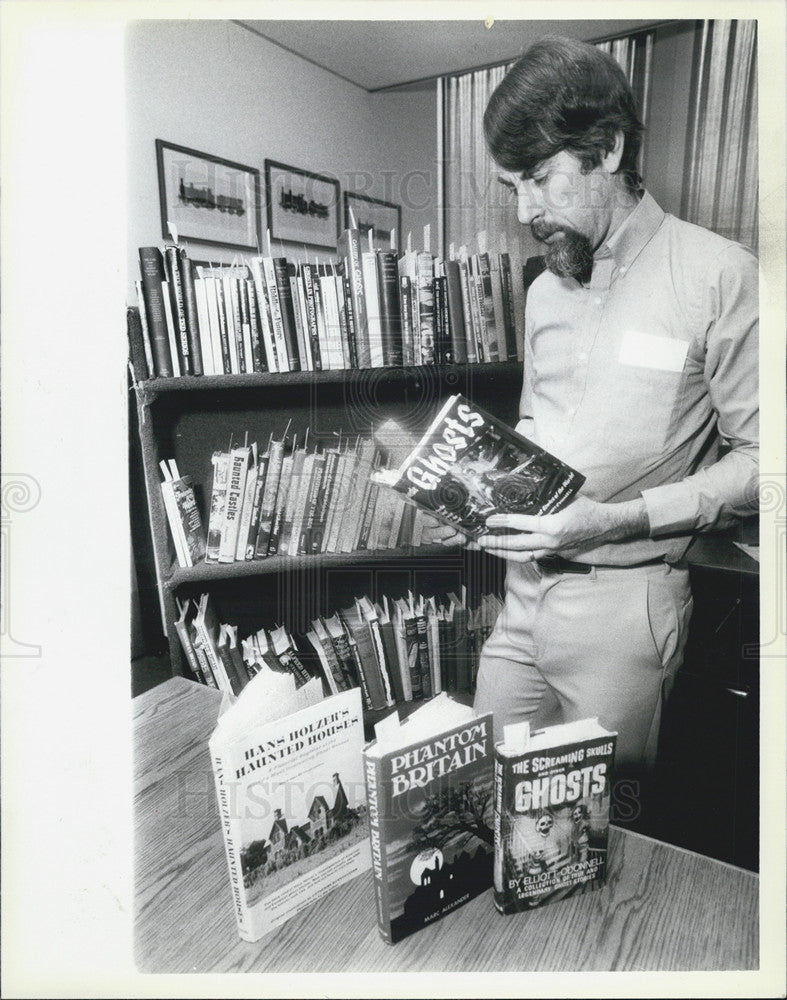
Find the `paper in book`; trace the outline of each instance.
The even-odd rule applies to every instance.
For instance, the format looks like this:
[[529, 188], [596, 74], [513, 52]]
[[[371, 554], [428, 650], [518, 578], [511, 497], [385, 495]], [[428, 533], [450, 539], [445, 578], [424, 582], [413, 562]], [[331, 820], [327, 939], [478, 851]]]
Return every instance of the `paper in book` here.
[[[584, 476], [462, 396], [454, 395], [447, 399], [423, 437], [400, 462], [398, 469], [381, 471], [373, 475], [374, 481], [392, 487], [423, 510], [475, 538], [487, 532], [486, 519], [496, 513], [546, 514], [560, 510], [572, 500], [585, 481]], [[407, 433], [388, 420], [376, 433], [383, 447], [400, 448], [407, 444]]]

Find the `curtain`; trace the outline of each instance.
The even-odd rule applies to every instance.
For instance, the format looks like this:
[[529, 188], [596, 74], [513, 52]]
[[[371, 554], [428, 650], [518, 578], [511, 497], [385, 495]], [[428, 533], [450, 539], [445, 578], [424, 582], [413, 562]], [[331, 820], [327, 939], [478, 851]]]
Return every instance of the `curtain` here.
[[[470, 252], [475, 252], [477, 232], [488, 233], [488, 250], [493, 253], [508, 248], [513, 259], [543, 253], [543, 248], [532, 237], [528, 228], [518, 223], [515, 200], [510, 191], [497, 182], [497, 170], [486, 149], [483, 132], [483, 114], [491, 94], [513, 63], [447, 77], [439, 81], [438, 99], [442, 101], [443, 113], [445, 251], [447, 256], [451, 242], [457, 248], [464, 243]], [[599, 48], [613, 55], [623, 69], [633, 89], [641, 119], [646, 122], [650, 83], [653, 31], [598, 44]]]
[[699, 29], [695, 58], [691, 127], [688, 147], [682, 215], [688, 220], [758, 250], [758, 187], [757, 74], [756, 21], [703, 21]]

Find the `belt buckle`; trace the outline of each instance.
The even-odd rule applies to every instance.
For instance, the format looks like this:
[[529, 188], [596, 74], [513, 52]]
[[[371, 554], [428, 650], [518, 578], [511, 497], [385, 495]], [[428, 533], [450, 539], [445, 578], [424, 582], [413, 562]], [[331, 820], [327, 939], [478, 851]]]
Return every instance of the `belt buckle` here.
[[558, 555], [548, 556], [538, 560], [538, 564], [543, 568], [558, 573], [569, 573], [581, 575], [586, 575], [591, 573], [592, 569], [591, 565], [568, 560]]

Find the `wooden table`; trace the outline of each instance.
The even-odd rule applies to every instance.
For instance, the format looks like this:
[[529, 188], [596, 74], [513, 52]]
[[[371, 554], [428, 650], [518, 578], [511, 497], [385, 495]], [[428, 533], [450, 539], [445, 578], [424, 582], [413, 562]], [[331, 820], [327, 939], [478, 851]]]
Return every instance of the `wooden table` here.
[[207, 743], [216, 721], [219, 693], [176, 677], [134, 699], [136, 880], [135, 949], [139, 972], [404, 972], [409, 971], [738, 970], [758, 967], [758, 878], [753, 874], [629, 832], [611, 829], [609, 882], [602, 890], [564, 901], [527, 914], [502, 917], [493, 909], [491, 890], [394, 947], [383, 943], [377, 932], [371, 873], [356, 878], [254, 945], [244, 942], [237, 935]]

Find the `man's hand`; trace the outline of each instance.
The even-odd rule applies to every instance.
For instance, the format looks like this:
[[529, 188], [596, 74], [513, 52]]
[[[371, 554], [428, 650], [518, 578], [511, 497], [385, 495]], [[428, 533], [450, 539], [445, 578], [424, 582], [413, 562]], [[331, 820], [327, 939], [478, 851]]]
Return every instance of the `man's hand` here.
[[470, 541], [467, 535], [455, 527], [442, 523], [432, 516], [424, 514], [425, 522], [422, 534], [422, 544], [441, 544], [445, 546], [467, 545], [470, 547], [477, 548], [474, 542]]
[[527, 562], [558, 554], [565, 558], [572, 558], [601, 544], [649, 535], [649, 524], [644, 500], [640, 499], [621, 503], [599, 503], [579, 495], [568, 507], [558, 513], [545, 515], [503, 514], [492, 515], [487, 520], [488, 528], [504, 528], [515, 532], [511, 534], [481, 536], [478, 540], [479, 546], [492, 554], [518, 562]]

